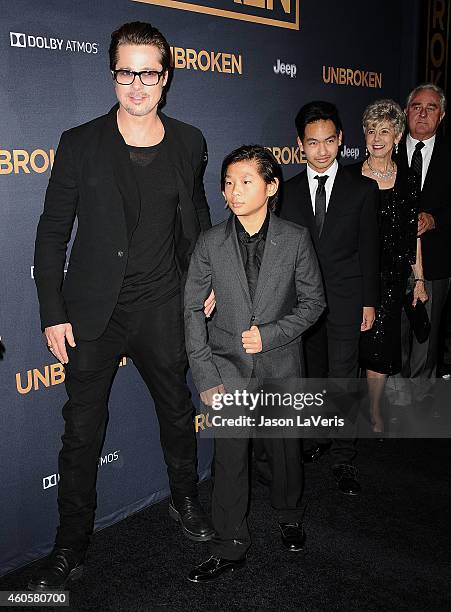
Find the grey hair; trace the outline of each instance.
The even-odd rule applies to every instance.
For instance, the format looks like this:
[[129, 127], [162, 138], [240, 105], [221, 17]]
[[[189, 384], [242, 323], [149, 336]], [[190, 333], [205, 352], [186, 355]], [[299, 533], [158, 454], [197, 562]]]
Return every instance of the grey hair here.
[[380, 99], [368, 105], [363, 114], [362, 121], [364, 133], [370, 125], [377, 124], [384, 121], [390, 122], [394, 129], [396, 135], [402, 134], [405, 128], [406, 122], [405, 114], [397, 103], [391, 99]]
[[446, 97], [444, 91], [440, 87], [433, 83], [423, 83], [414, 88], [410, 93], [407, 98], [406, 104], [406, 108], [408, 108], [414, 96], [419, 92], [425, 90], [431, 90], [435, 92], [439, 96], [441, 113], [443, 115], [446, 110]]

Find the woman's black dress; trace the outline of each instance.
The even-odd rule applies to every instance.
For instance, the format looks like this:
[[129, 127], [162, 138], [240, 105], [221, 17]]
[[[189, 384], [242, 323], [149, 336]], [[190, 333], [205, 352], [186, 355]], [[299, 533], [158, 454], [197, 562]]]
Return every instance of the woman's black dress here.
[[386, 190], [380, 190], [379, 222], [380, 240], [380, 307], [376, 309], [376, 318], [371, 330], [362, 333], [360, 341], [360, 367], [389, 375], [395, 374], [401, 371], [401, 313], [408, 279], [411, 272], [411, 266], [416, 261], [416, 243], [418, 212], [418, 200], [415, 179], [410, 175], [402, 176], [399, 171], [394, 187]]

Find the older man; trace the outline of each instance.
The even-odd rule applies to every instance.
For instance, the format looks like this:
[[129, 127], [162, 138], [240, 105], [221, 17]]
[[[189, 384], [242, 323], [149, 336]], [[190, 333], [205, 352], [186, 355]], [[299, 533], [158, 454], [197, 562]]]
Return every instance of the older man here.
[[417, 177], [420, 192], [418, 231], [422, 245], [424, 278], [411, 277], [408, 289], [411, 289], [414, 283], [424, 283], [429, 299], [426, 304], [431, 324], [429, 339], [421, 345], [410, 333], [408, 321], [404, 314], [402, 331], [403, 335], [403, 368], [401, 376], [411, 380], [408, 388], [398, 377], [390, 383], [397, 393], [393, 400], [395, 404], [410, 404], [412, 400], [425, 401], [432, 397], [432, 387], [436, 372], [440, 320], [448, 292], [451, 272], [451, 141], [437, 133], [440, 125], [445, 115], [446, 101], [443, 91], [431, 82], [417, 86], [408, 96], [406, 106], [408, 129], [407, 136], [400, 144], [397, 162], [402, 169], [412, 171]]

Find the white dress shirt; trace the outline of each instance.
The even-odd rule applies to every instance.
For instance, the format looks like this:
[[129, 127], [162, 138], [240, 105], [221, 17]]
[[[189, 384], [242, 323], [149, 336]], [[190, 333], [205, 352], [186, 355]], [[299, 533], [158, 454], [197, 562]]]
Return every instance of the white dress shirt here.
[[331, 166], [324, 172], [320, 173], [314, 170], [307, 164], [307, 175], [311, 199], [313, 211], [315, 215], [315, 199], [316, 193], [318, 186], [318, 180], [313, 177], [317, 176], [323, 176], [327, 175], [328, 178], [325, 184], [326, 198], [326, 211], [327, 211], [332, 190], [334, 182], [337, 173], [338, 167], [338, 163], [336, 159]]
[[[429, 165], [433, 150], [435, 142], [436, 134], [430, 138], [422, 141], [425, 146], [421, 149], [422, 161], [422, 174], [421, 189], [423, 186]], [[409, 133], [406, 138], [406, 146], [408, 162], [409, 167], [411, 166], [411, 162], [413, 154], [414, 153], [416, 144], [421, 141], [414, 139]]]

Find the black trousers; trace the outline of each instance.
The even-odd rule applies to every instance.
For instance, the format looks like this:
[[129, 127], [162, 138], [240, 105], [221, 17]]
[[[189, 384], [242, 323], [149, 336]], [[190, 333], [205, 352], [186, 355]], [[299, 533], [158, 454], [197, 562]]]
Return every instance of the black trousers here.
[[185, 351], [183, 319], [179, 294], [165, 304], [137, 312], [127, 312], [116, 309], [105, 331], [99, 339], [88, 342], [75, 339], [78, 346], [68, 349], [69, 362], [66, 366], [66, 390], [69, 398], [63, 409], [65, 429], [62, 439], [63, 446], [59, 455], [59, 469], [60, 479], [58, 493], [60, 520], [56, 541], [58, 546], [86, 549], [93, 529], [96, 500], [97, 465], [103, 443], [108, 415], [107, 400], [121, 355], [130, 356], [152, 395], [160, 427], [160, 437], [173, 497], [192, 495], [197, 493], [196, 444], [193, 422], [194, 411], [186, 381], [187, 359]]
[[[326, 317], [322, 317], [319, 322], [306, 332], [303, 337], [304, 355], [307, 377], [312, 378], [356, 378], [358, 374], [358, 356], [360, 333], [360, 324], [346, 325], [337, 325], [330, 321]], [[332, 438], [331, 443], [330, 454], [333, 465], [344, 463], [350, 463], [356, 455], [355, 444], [356, 430], [350, 432], [350, 438]], [[327, 441], [324, 439], [316, 439], [315, 442], [320, 444]]]
[[[249, 438], [216, 438], [215, 443], [215, 456], [214, 465], [215, 475], [212, 499], [212, 517], [216, 535], [214, 539], [210, 541], [209, 546], [212, 555], [229, 559], [238, 559], [244, 556], [251, 543], [247, 517], [250, 493], [249, 486]], [[272, 507], [274, 508], [277, 522], [292, 523], [301, 521], [303, 512], [301, 505], [304, 479], [299, 438], [268, 438], [259, 440], [263, 445], [271, 473], [270, 498]]]

